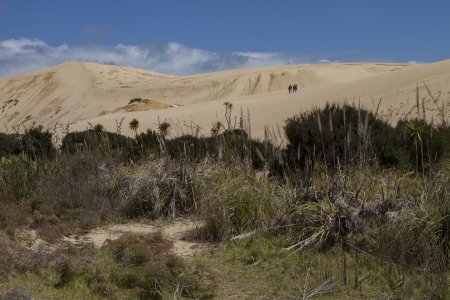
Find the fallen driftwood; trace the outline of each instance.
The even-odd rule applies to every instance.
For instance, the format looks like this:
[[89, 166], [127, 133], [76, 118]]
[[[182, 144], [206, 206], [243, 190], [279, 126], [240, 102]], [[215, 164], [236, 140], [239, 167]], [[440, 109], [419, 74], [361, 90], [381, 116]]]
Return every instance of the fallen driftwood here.
[[257, 230], [253, 230], [255, 231], [252, 231], [238, 235], [234, 236], [230, 238], [230, 241], [237, 241], [245, 239], [250, 237], [257, 233]]

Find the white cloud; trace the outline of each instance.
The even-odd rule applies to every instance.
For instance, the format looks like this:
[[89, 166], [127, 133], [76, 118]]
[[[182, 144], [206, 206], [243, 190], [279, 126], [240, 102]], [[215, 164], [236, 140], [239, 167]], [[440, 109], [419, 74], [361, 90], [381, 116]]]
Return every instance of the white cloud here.
[[68, 61], [88, 61], [136, 67], [176, 75], [190, 74], [234, 68], [284, 64], [296, 64], [328, 59], [340, 54], [315, 55], [299, 55], [265, 52], [214, 52], [202, 49], [190, 48], [178, 43], [170, 43], [166, 45], [152, 46], [129, 45], [119, 44], [115, 46], [69, 46], [65, 44], [57, 46], [49, 45], [44, 41], [37, 39], [18, 38], [0, 41], [0, 76], [8, 76], [30, 71]]
[[411, 60], [406, 63], [414, 65], [422, 64], [426, 64], [426, 62], [419, 62], [415, 60]]

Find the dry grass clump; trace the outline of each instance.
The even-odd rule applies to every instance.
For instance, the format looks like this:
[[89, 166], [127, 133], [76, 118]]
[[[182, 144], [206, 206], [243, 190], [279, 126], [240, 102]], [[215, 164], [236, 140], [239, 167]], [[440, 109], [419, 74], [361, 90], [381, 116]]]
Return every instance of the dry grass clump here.
[[151, 219], [160, 218], [173, 218], [195, 212], [198, 206], [197, 200], [195, 196], [195, 188], [193, 184], [193, 177], [196, 173], [194, 164], [186, 164], [165, 158], [147, 160], [139, 166], [132, 168], [124, 168], [118, 173], [112, 175], [109, 180], [115, 184], [110, 186], [110, 191], [118, 200], [117, 206], [119, 214], [129, 218], [143, 217]]
[[203, 229], [203, 233], [206, 238], [213, 240], [223, 240], [244, 232], [269, 228], [275, 225], [283, 212], [286, 201], [284, 187], [280, 186], [264, 177], [262, 173], [256, 174], [245, 167], [245, 161], [240, 164], [228, 166], [220, 164], [203, 169], [195, 179], [199, 190], [201, 199], [200, 214], [207, 224]]

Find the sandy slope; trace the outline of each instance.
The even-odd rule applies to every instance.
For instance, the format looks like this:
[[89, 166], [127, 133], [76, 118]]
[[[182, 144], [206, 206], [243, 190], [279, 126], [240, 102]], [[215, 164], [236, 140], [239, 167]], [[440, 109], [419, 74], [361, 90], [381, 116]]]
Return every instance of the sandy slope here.
[[[424, 81], [436, 96], [440, 94], [439, 100], [450, 100], [450, 60], [426, 65], [383, 64], [379, 63], [344, 64], [290, 65], [235, 70], [177, 77], [132, 68], [90, 63], [71, 62], [35, 72], [14, 77], [0, 79], [0, 130], [20, 124], [31, 126], [32, 122], [49, 127], [70, 122], [72, 130], [85, 129], [88, 122], [104, 124], [108, 130], [115, 130], [116, 120], [124, 119], [124, 124], [135, 117], [141, 122], [141, 129], [156, 128], [158, 121], [168, 120], [174, 124], [173, 134], [194, 131], [197, 124], [204, 133], [208, 133], [213, 122], [217, 120], [224, 122], [224, 100], [233, 103], [233, 113], [238, 119], [241, 111], [250, 113], [253, 136], [263, 137], [265, 124], [272, 127], [283, 124], [286, 118], [306, 109], [329, 102], [356, 101], [371, 109], [382, 96], [381, 109], [393, 121], [412, 112], [416, 94], [416, 84], [420, 85], [420, 95], [427, 98], [428, 116], [437, 115], [436, 106], [425, 92]], [[299, 93], [287, 94], [287, 86], [291, 83], [298, 83]], [[147, 102], [130, 104], [130, 99], [141, 98]], [[122, 132], [132, 134], [125, 124]]]

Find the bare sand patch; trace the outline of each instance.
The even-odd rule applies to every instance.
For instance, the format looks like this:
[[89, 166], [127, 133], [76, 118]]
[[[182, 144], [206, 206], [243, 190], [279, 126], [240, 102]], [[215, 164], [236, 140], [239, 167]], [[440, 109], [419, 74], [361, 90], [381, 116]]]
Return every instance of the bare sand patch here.
[[179, 219], [168, 222], [157, 222], [153, 224], [138, 223], [116, 224], [109, 225], [94, 229], [83, 235], [75, 235], [64, 238], [64, 242], [74, 244], [89, 243], [93, 244], [96, 248], [100, 248], [109, 240], [116, 240], [125, 235], [130, 234], [149, 234], [159, 232], [161, 232], [163, 237], [173, 242], [173, 248], [170, 250], [175, 254], [181, 256], [192, 256], [208, 248], [207, 244], [198, 241], [186, 240], [186, 237], [194, 230], [202, 225], [203, 223], [185, 219]]
[[113, 113], [124, 112], [135, 112], [140, 111], [157, 110], [169, 108], [174, 106], [153, 100], [147, 99], [136, 98], [131, 100], [130, 100], [129, 104], [126, 105], [118, 108], [112, 111]]

